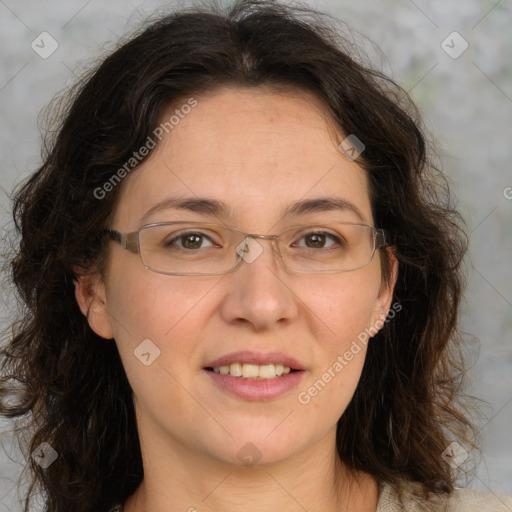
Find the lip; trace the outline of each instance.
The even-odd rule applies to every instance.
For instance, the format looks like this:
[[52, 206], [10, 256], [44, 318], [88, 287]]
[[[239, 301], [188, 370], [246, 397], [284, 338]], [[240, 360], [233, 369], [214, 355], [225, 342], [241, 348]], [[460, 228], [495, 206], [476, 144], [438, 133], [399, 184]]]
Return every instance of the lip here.
[[[225, 355], [210, 362], [203, 368], [203, 372], [221, 389], [236, 397], [251, 401], [267, 401], [279, 397], [297, 386], [305, 373], [304, 367], [294, 358], [280, 352], [273, 352], [263, 353], [251, 351], [239, 351]], [[269, 364], [282, 364], [291, 368], [292, 372], [272, 379], [258, 380], [252, 380], [220, 374], [206, 369], [229, 365], [234, 363], [242, 363], [262, 365]]]
[[294, 371], [286, 375], [266, 380], [251, 380], [238, 377], [234, 377], [228, 374], [224, 375], [203, 369], [204, 373], [211, 378], [214, 383], [223, 390], [239, 398], [250, 401], [268, 401], [276, 398], [288, 392], [299, 384], [305, 372], [304, 370]]
[[[225, 355], [206, 364], [204, 368], [212, 368], [229, 365], [235, 363], [242, 363], [262, 365], [269, 364], [282, 364], [289, 367], [293, 370], [305, 370], [297, 360], [292, 357], [279, 352], [260, 353], [251, 351], [238, 351]], [[278, 377], [282, 379], [284, 377]]]

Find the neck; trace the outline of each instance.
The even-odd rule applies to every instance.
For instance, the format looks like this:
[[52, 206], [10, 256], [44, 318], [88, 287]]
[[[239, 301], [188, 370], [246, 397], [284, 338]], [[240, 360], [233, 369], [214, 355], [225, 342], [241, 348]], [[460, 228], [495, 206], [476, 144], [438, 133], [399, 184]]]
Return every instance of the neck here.
[[354, 512], [375, 512], [378, 499], [378, 486], [376, 480], [368, 474], [360, 472], [350, 475], [337, 456], [335, 448], [335, 432], [332, 432], [313, 447], [289, 459], [262, 466], [249, 467], [229, 464], [178, 445], [166, 446], [143, 442], [144, 479], [134, 494], [126, 500], [124, 512], [167, 512], [171, 510], [179, 510], [191, 512], [239, 511], [242, 503], [244, 512], [254, 512], [268, 509], [301, 512], [305, 510], [321, 510], [325, 512], [338, 512], [345, 509]]

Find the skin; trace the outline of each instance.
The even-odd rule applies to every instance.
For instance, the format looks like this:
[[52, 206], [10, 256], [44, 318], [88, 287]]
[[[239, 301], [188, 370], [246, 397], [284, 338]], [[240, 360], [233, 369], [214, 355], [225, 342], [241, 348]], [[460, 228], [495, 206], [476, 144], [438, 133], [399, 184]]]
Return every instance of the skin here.
[[[298, 511], [376, 511], [378, 496], [377, 482], [365, 472], [350, 478], [336, 454], [335, 439], [336, 424], [354, 394], [363, 367], [366, 345], [306, 406], [298, 401], [297, 392], [307, 390], [350, 346], [357, 336], [389, 311], [398, 263], [394, 259], [391, 283], [386, 286], [381, 275], [379, 250], [366, 268], [338, 274], [300, 274], [286, 271], [272, 254], [270, 241], [260, 240], [264, 252], [251, 263], [242, 262], [236, 272], [214, 276], [168, 276], [145, 270], [138, 256], [111, 242], [104, 277], [80, 278], [75, 289], [78, 302], [92, 329], [105, 339], [115, 338], [133, 392], [145, 474], [142, 484], [126, 503], [125, 512], [204, 511], [247, 511], [275, 510]], [[332, 195], [352, 201], [373, 225], [365, 171], [342, 155], [337, 146], [345, 136], [334, 137], [326, 120], [329, 115], [323, 104], [308, 92], [278, 93], [263, 89], [224, 88], [197, 98], [199, 104], [173, 129], [140, 167], [126, 178], [110, 226], [124, 233], [138, 229], [143, 213], [170, 195], [205, 196], [226, 202], [233, 210], [234, 218], [221, 220], [248, 233], [273, 234], [288, 226], [337, 218], [359, 222], [351, 211], [314, 213], [280, 223], [283, 208], [294, 201]], [[207, 362], [236, 350], [279, 351], [295, 357], [306, 370], [299, 387], [274, 400], [250, 402], [230, 395], [214, 386], [202, 370]], [[220, 219], [185, 211], [169, 210], [153, 214], [146, 222], [185, 220], [216, 222]], [[160, 348], [160, 356], [149, 366], [142, 365], [132, 352], [146, 338]], [[247, 468], [236, 455], [247, 442], [254, 444], [262, 455], [257, 464]]]

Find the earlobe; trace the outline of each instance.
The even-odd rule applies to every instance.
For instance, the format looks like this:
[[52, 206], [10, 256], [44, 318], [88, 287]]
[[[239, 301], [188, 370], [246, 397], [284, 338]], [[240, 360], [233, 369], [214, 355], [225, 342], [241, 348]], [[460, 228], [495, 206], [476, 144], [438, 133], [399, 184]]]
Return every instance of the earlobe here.
[[74, 280], [75, 290], [75, 297], [82, 314], [86, 317], [90, 327], [97, 335], [106, 339], [113, 339], [113, 334], [112, 327], [107, 307], [105, 286], [99, 276], [95, 275], [77, 273]]

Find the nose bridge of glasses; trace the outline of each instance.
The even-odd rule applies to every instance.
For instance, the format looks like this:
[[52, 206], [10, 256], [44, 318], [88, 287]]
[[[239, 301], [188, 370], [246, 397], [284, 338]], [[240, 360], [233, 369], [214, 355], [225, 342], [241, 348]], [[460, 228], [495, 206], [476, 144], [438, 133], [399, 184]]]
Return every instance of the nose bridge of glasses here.
[[273, 240], [277, 240], [279, 237], [279, 235], [267, 235], [253, 234], [249, 234], [249, 233], [245, 235], [247, 239], [248, 238], [256, 238]]
[[266, 239], [271, 241], [272, 245], [272, 253], [274, 257], [281, 258], [279, 248], [277, 248], [275, 242], [279, 240], [279, 235], [263, 235], [252, 233], [245, 233], [237, 230], [244, 238], [242, 242], [237, 246], [236, 251], [240, 263], [242, 259], [248, 263], [251, 263], [261, 255], [265, 250], [262, 244], [258, 244], [255, 240], [257, 246], [252, 246], [250, 239]]
[[273, 251], [275, 251], [275, 242], [279, 240], [279, 235], [265, 235], [250, 233], [244, 233], [245, 239], [244, 237], [244, 242], [247, 243], [248, 239], [258, 239], [256, 238], [269, 240], [273, 243], [272, 244]]

